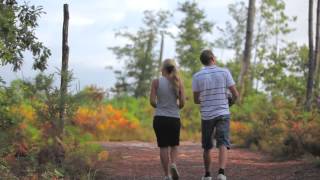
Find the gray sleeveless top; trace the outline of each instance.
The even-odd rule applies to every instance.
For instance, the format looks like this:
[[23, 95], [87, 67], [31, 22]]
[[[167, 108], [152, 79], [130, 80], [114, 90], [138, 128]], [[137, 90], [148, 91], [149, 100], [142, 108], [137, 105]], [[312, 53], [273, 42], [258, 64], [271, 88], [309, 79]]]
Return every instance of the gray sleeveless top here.
[[162, 77], [159, 78], [159, 82], [157, 90], [157, 104], [155, 112], [155, 116], [163, 116], [180, 118], [179, 112], [179, 108], [177, 104], [177, 98], [175, 94], [174, 90], [171, 83], [167, 78], [162, 76]]

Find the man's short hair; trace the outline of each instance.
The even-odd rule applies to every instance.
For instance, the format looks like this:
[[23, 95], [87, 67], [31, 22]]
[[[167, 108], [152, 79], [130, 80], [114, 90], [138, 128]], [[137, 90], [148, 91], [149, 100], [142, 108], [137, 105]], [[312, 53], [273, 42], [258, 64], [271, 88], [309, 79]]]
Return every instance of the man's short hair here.
[[212, 51], [207, 49], [208, 50], [204, 50], [201, 52], [200, 59], [202, 64], [205, 65], [209, 65], [212, 57], [213, 58], [215, 57]]

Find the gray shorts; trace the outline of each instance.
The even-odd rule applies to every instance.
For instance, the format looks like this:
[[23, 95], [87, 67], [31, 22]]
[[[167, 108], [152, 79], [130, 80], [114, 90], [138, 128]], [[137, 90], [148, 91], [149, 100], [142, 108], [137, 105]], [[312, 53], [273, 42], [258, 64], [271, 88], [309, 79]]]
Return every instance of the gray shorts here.
[[[214, 137], [217, 141], [217, 145], [218, 149], [221, 145], [223, 145], [229, 149], [230, 149], [229, 133], [230, 129], [230, 115], [222, 115], [210, 120], [203, 120], [201, 121], [202, 133], [202, 148], [206, 150], [209, 150], [213, 148], [213, 139]], [[213, 134], [214, 130], [215, 129], [216, 129], [215, 134]]]

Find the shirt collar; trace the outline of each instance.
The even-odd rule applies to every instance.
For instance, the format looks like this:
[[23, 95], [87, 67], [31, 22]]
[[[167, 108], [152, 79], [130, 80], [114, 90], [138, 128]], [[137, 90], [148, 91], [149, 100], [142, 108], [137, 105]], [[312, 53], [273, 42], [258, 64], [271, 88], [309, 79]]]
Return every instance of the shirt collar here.
[[208, 69], [212, 69], [218, 67], [215, 65], [209, 65], [211, 66], [206, 66], [203, 68]]

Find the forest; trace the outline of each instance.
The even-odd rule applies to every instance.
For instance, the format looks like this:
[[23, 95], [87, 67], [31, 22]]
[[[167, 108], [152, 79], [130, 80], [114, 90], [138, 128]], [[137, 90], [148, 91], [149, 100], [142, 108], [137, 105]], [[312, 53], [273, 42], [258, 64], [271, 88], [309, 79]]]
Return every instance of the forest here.
[[[155, 142], [152, 124], [154, 110], [149, 103], [150, 87], [152, 80], [160, 76], [162, 62], [166, 39], [173, 39], [175, 43], [175, 59], [178, 63], [186, 94], [186, 103], [181, 113], [182, 126], [180, 140], [200, 142], [201, 134], [201, 126], [199, 107], [193, 103], [192, 80], [193, 74], [202, 68], [199, 57], [202, 50], [208, 48], [216, 48], [234, 51], [233, 57], [226, 60], [218, 59], [218, 66], [229, 68], [240, 92], [240, 99], [231, 109], [231, 142], [234, 146], [268, 154], [275, 158], [288, 159], [298, 159], [307, 155], [313, 157], [307, 160], [320, 166], [320, 6], [320, 1], [307, 0], [309, 8], [303, 10], [308, 16], [308, 43], [301, 45], [287, 37], [296, 30], [292, 25], [299, 17], [286, 15], [286, 3], [282, 0], [257, 0], [237, 1], [228, 5], [230, 20], [222, 27], [218, 27], [208, 19], [207, 13], [199, 7], [197, 1], [190, 0], [178, 3], [176, 11], [172, 12], [165, 10], [153, 11], [145, 10], [140, 29], [134, 32], [127, 29], [118, 29], [114, 36], [124, 39], [126, 43], [118, 46], [107, 47], [106, 51], [112, 52], [125, 66], [121, 69], [111, 67], [117, 81], [111, 89], [105, 89], [94, 85], [85, 87], [77, 92], [68, 91], [69, 84], [74, 80], [73, 73], [68, 67], [68, 50], [67, 37], [68, 24], [64, 24], [63, 45], [63, 56], [61, 66], [58, 73], [50, 74], [45, 71], [52, 52], [35, 34], [39, 20], [46, 11], [41, 5], [13, 0], [0, 0], [0, 67], [10, 65], [13, 71], [19, 71], [25, 62], [25, 52], [31, 53], [33, 60], [33, 69], [41, 72], [31, 80], [16, 79], [8, 83], [0, 76], [0, 179], [102, 179], [108, 175], [101, 168], [102, 164], [112, 163], [111, 153], [98, 142], [130, 141]], [[177, 12], [183, 15], [180, 21], [175, 23], [179, 31], [177, 35], [173, 35], [168, 28]], [[64, 18], [68, 19], [68, 5], [64, 4]], [[219, 29], [220, 35], [208, 38], [215, 29]], [[61, 81], [61, 86], [55, 86], [54, 81]], [[56, 36], [61, 38], [61, 33]]]

